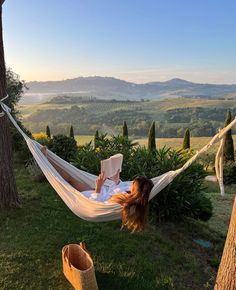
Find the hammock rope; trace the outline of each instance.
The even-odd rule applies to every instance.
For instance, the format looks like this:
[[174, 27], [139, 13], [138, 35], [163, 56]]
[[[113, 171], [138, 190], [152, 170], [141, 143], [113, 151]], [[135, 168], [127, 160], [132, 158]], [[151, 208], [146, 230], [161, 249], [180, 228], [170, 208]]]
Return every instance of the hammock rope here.
[[[68, 172], [72, 176], [80, 182], [82, 182], [93, 188], [96, 180], [97, 176], [79, 169], [64, 160], [49, 150], [47, 151], [47, 159], [41, 151], [42, 145], [28, 137], [19, 126], [11, 114], [10, 108], [2, 102], [7, 96], [0, 101], [0, 104], [3, 110], [7, 115], [12, 123], [21, 134], [25, 140], [32, 154], [48, 181], [72, 212], [81, 218], [88, 221], [99, 222], [120, 219], [121, 217], [121, 205], [113, 203], [95, 201], [87, 198], [72, 186], [65, 180], [62, 177], [49, 161], [48, 158], [53, 160], [56, 164]], [[200, 156], [216, 143], [221, 142], [215, 159], [216, 169], [216, 175], [219, 183], [221, 194], [222, 196], [224, 193], [223, 176], [223, 151], [225, 135], [236, 123], [236, 117], [230, 124], [221, 130], [200, 150], [193, 156], [180, 168], [176, 170], [169, 171], [159, 176], [152, 178], [154, 185], [150, 195], [150, 200], [154, 197], [163, 189], [173, 181], [175, 177], [184, 171]], [[104, 186], [109, 186], [110, 181], [106, 179]]]

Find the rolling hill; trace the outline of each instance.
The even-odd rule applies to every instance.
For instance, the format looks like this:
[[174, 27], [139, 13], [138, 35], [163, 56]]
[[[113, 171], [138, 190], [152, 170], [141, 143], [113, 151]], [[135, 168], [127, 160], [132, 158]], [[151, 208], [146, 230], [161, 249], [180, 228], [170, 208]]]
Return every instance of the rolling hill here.
[[[48, 124], [52, 130], [53, 134], [63, 133], [67, 135], [70, 125], [74, 125], [75, 134], [84, 135], [93, 135], [96, 130], [110, 134], [117, 134], [121, 132], [123, 121], [127, 122], [129, 129], [129, 134], [137, 138], [146, 136], [151, 123], [154, 119], [156, 122], [156, 127], [157, 137], [183, 137], [184, 131], [188, 127], [191, 131], [191, 136], [212, 136], [217, 132], [219, 127], [223, 127], [226, 113], [230, 109], [234, 117], [236, 114], [236, 101], [234, 100], [180, 98], [159, 100], [141, 101], [123, 101], [103, 99], [89, 99], [65, 96], [63, 97], [55, 97], [46, 103], [42, 104], [26, 105], [20, 105], [18, 108], [22, 115], [22, 122], [30, 131], [35, 132], [44, 131]], [[236, 133], [235, 128], [232, 132]]]
[[40, 82], [36, 81], [27, 83], [28, 90], [20, 102], [23, 104], [29, 104], [45, 102], [58, 95], [64, 95], [78, 97], [92, 97], [110, 99], [114, 98], [118, 100], [138, 100], [142, 99], [157, 100], [165, 98], [174, 98], [182, 96], [190, 98], [195, 97], [209, 99], [214, 99], [235, 96], [236, 92], [236, 84], [229, 85], [203, 84], [195, 83], [184, 80], [178, 78], [163, 82], [151, 82], [142, 84], [138, 84], [110, 77], [103, 77], [95, 76], [93, 77], [81, 77], [58, 81], [50, 81]]

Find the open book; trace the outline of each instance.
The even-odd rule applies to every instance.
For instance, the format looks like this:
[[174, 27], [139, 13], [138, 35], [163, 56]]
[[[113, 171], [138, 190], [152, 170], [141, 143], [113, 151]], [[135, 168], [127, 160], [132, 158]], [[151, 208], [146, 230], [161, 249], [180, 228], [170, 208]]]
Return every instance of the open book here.
[[107, 178], [114, 176], [117, 173], [118, 169], [121, 173], [122, 164], [123, 160], [123, 156], [121, 153], [117, 153], [119, 154], [116, 154], [107, 159], [101, 161], [101, 172], [104, 172], [104, 177]]

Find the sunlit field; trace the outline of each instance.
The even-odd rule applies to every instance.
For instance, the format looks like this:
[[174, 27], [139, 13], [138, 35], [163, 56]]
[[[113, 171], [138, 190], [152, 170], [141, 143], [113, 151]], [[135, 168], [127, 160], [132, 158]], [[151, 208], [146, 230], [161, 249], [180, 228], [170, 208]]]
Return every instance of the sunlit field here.
[[[183, 138], [158, 138], [157, 137], [156, 142], [158, 148], [162, 148], [164, 146], [170, 147], [176, 149], [182, 148]], [[211, 137], [192, 137], [191, 140], [191, 148], [195, 150], [199, 150], [211, 140]], [[79, 145], [83, 145], [88, 142], [93, 141], [94, 136], [90, 136], [80, 135], [82, 136], [77, 136], [75, 137], [78, 144]], [[148, 138], [143, 138], [145, 139], [135, 139], [134, 141], [138, 142], [141, 146], [147, 146]], [[217, 147], [217, 144], [212, 147], [211, 151], [215, 151]], [[236, 142], [236, 135], [233, 136], [234, 142], [235, 144]]]
[[86, 145], [84, 144], [91, 142], [89, 141], [93, 141], [94, 136], [78, 135], [80, 136], [76, 135], [78, 136], [75, 136], [75, 138], [77, 142], [78, 145]]

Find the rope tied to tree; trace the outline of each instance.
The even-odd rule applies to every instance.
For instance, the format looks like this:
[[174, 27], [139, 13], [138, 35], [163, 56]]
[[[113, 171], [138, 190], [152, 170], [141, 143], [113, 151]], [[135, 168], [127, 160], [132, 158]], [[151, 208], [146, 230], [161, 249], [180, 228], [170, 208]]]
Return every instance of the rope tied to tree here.
[[[8, 93], [4, 98], [0, 99], [0, 105], [2, 105], [3, 101], [7, 99], [9, 97]], [[0, 118], [4, 116], [5, 114], [3, 110], [1, 113], [0, 111]]]
[[9, 97], [8, 93], [6, 96], [1, 99], [0, 98], [0, 103], [1, 103]]

